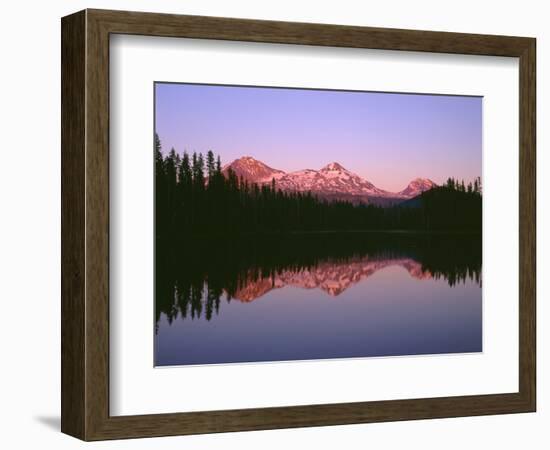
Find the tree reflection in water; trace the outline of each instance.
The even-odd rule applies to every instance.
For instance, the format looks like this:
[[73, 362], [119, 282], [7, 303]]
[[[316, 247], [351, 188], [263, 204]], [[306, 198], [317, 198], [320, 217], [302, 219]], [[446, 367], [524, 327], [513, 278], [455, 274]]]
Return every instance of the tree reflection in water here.
[[476, 234], [356, 233], [305, 233], [299, 234], [266, 236], [196, 237], [177, 243], [156, 242], [155, 308], [157, 325], [162, 314], [166, 315], [169, 323], [178, 318], [211, 320], [214, 315], [220, 313], [222, 300], [227, 301], [253, 302], [273, 290], [289, 286], [319, 290], [319, 296], [337, 297], [348, 288], [389, 266], [400, 266], [416, 279], [444, 279], [452, 287], [470, 280], [481, 286], [481, 236]]

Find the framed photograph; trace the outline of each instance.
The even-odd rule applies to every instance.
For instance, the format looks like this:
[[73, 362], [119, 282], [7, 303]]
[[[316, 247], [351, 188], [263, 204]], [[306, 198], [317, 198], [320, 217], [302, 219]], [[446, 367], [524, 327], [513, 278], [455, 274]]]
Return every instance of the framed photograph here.
[[113, 439], [527, 412], [536, 410], [535, 220], [536, 212], [535, 38], [530, 38], [97, 10], [87, 10], [62, 18], [62, 431], [85, 440]]

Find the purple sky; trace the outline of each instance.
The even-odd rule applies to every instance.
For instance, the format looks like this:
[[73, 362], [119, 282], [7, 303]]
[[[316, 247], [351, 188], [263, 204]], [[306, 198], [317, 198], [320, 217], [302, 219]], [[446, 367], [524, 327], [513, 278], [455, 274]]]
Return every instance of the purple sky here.
[[469, 97], [266, 88], [156, 83], [156, 131], [159, 135], [165, 152], [174, 147], [179, 154], [186, 150], [206, 153], [209, 149], [221, 156], [223, 165], [245, 155], [251, 156], [274, 168], [289, 171], [304, 169], [318, 169], [332, 161], [336, 161], [383, 189], [399, 192], [415, 177], [426, 177], [440, 184], [450, 176], [468, 181], [481, 175], [482, 147], [482, 97]]

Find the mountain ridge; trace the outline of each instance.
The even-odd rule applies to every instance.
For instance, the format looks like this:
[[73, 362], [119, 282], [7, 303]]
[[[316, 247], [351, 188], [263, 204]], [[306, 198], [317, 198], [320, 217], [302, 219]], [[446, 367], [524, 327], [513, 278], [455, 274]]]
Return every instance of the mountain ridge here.
[[398, 192], [393, 192], [378, 188], [371, 182], [347, 169], [335, 160], [317, 170], [311, 168], [288, 172], [273, 168], [262, 162], [250, 156], [243, 156], [224, 166], [221, 171], [227, 176], [230, 169], [238, 176], [251, 183], [264, 184], [271, 183], [274, 179], [277, 188], [288, 192], [311, 192], [316, 195], [331, 200], [346, 200], [355, 203], [362, 203], [385, 204], [411, 199], [419, 195], [423, 192], [438, 186], [435, 182], [427, 178], [415, 178], [402, 190]]

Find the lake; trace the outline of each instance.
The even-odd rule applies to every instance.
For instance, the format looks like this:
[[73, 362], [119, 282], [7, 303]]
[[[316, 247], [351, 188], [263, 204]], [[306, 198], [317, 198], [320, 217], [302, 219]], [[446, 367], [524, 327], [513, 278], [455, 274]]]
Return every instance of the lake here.
[[155, 366], [254, 362], [478, 352], [482, 351], [481, 237], [477, 234], [427, 234], [409, 233], [350, 232], [346, 233], [313, 233], [261, 236], [190, 237], [178, 243], [156, 243], [155, 301]]

